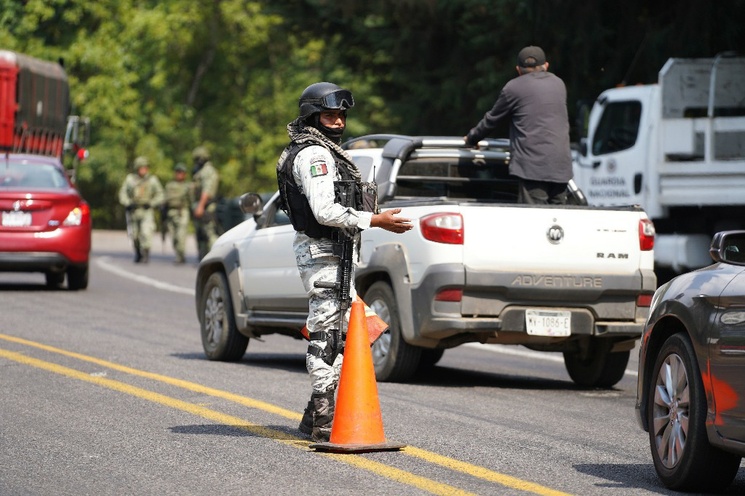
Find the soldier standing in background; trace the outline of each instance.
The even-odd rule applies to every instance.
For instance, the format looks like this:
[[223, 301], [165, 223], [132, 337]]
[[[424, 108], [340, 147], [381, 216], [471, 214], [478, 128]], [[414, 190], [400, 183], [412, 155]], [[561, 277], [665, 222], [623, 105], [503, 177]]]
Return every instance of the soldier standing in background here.
[[126, 213], [128, 234], [133, 242], [135, 251], [134, 263], [148, 263], [153, 234], [156, 227], [153, 210], [159, 208], [163, 201], [164, 195], [163, 188], [158, 178], [149, 173], [149, 160], [141, 155], [134, 160], [134, 172], [127, 175], [119, 191], [119, 201], [125, 207]]
[[199, 261], [207, 254], [219, 235], [216, 203], [219, 185], [219, 174], [210, 161], [209, 151], [202, 145], [193, 150], [194, 168], [193, 172], [194, 198], [195, 203], [192, 212], [198, 249], [198, 255]]
[[176, 255], [175, 264], [181, 264], [185, 263], [185, 250], [186, 240], [190, 216], [189, 213], [191, 202], [191, 183], [185, 180], [187, 169], [184, 164], [180, 163], [174, 167], [174, 178], [167, 182], [165, 189], [165, 200], [164, 205], [165, 215], [161, 218], [166, 222], [167, 231], [171, 238], [174, 251]]

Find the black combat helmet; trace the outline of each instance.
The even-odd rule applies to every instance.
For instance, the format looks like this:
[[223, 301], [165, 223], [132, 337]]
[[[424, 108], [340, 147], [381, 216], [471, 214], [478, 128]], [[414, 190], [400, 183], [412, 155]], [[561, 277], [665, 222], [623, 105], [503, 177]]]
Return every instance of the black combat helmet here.
[[344, 129], [332, 129], [320, 124], [319, 119], [320, 112], [327, 110], [339, 110], [346, 111], [354, 106], [354, 99], [350, 91], [342, 88], [335, 84], [328, 82], [319, 82], [311, 85], [306, 88], [301, 95], [299, 101], [299, 118], [308, 124], [316, 128], [328, 137], [334, 140], [340, 140]]
[[328, 82], [319, 82], [311, 85], [306, 88], [301, 95], [299, 101], [299, 106], [300, 110], [299, 117], [305, 119], [315, 113], [319, 113], [323, 110], [345, 110], [354, 107], [354, 100], [350, 91], [342, 88], [335, 84]]

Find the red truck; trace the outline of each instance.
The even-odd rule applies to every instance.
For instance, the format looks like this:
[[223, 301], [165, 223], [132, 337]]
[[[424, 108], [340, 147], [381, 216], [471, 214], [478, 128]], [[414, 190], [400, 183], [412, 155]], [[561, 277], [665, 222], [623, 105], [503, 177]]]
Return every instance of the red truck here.
[[62, 157], [68, 116], [70, 112], [69, 86], [66, 73], [60, 64], [44, 61], [10, 51], [0, 50], [0, 150], [15, 153], [24, 153]]
[[87, 288], [91, 242], [91, 222], [90, 207], [73, 184], [73, 172], [66, 169], [62, 161], [65, 151], [74, 152], [73, 163], [84, 156], [85, 150], [68, 138], [79, 135], [80, 120], [70, 115], [70, 96], [67, 76], [62, 65], [44, 61], [6, 50], [0, 50], [0, 272], [40, 272], [45, 275], [47, 287], [59, 287], [66, 279], [68, 290], [78, 290]]

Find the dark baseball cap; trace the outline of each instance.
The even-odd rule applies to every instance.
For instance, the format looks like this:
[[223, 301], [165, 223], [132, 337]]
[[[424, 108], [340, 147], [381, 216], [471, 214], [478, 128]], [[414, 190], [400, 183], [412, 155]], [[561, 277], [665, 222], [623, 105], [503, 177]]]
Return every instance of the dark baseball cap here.
[[539, 46], [528, 46], [519, 51], [517, 58], [517, 65], [524, 68], [540, 66], [546, 63], [546, 59], [544, 51]]

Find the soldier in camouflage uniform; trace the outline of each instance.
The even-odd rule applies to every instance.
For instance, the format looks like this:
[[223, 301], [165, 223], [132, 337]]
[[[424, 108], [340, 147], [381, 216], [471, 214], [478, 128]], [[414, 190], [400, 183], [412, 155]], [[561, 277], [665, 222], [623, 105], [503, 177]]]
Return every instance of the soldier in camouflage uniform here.
[[148, 263], [153, 234], [156, 228], [155, 223], [154, 210], [160, 207], [164, 197], [163, 188], [158, 178], [149, 172], [149, 160], [141, 155], [134, 160], [134, 172], [127, 175], [119, 191], [119, 200], [126, 210], [128, 232], [134, 245], [135, 254], [134, 263]]
[[219, 174], [210, 161], [209, 151], [201, 145], [193, 150], [194, 169], [193, 174], [194, 204], [192, 212], [198, 249], [199, 261], [207, 254], [218, 237], [220, 232], [217, 216], [217, 198], [219, 186]]
[[185, 180], [187, 169], [184, 164], [178, 163], [174, 169], [174, 178], [166, 183], [165, 190], [165, 201], [164, 206], [165, 214], [163, 217], [166, 223], [168, 234], [171, 236], [173, 248], [176, 255], [175, 263], [180, 264], [185, 263], [185, 248], [189, 222], [190, 218], [190, 210], [192, 193], [191, 192], [192, 184]]
[[[323, 284], [338, 282], [340, 258], [334, 250], [334, 239], [340, 229], [354, 237], [355, 248], [358, 243], [360, 230], [376, 226], [397, 233], [407, 232], [412, 227], [408, 219], [395, 216], [401, 209], [394, 209], [378, 214], [375, 198], [370, 202], [362, 201], [369, 184], [362, 182], [360, 173], [348, 154], [339, 146], [346, 123], [346, 112], [355, 104], [351, 92], [331, 83], [324, 82], [314, 84], [305, 89], [299, 100], [300, 116], [286, 127], [291, 141], [280, 157], [277, 166], [278, 181], [283, 204], [297, 232], [293, 246], [300, 275], [309, 297], [309, 314], [306, 324], [311, 338], [306, 357], [306, 366], [310, 375], [312, 390], [311, 398], [305, 410], [299, 429], [317, 442], [329, 441], [335, 406], [335, 395], [342, 363], [346, 324], [339, 330], [341, 306], [335, 290], [316, 287], [317, 281]], [[353, 205], [343, 205], [337, 200], [342, 179], [354, 184]], [[353, 301], [356, 295], [353, 276], [349, 293]]]

